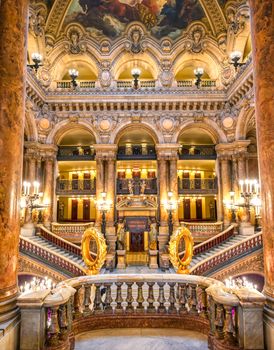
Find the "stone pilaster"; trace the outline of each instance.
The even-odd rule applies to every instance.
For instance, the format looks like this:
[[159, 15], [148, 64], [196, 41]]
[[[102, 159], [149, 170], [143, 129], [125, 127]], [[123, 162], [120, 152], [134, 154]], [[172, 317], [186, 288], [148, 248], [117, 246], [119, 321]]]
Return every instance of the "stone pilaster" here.
[[27, 48], [26, 40], [27, 36], [27, 22], [28, 0], [22, 0], [14, 1], [12, 0], [1, 1], [0, 12], [0, 126], [0, 228], [0, 323], [14, 316], [15, 310], [15, 299], [17, 292], [17, 275], [18, 251], [20, 227], [19, 212], [19, 205], [21, 193], [21, 184], [23, 156], [23, 139], [25, 107], [26, 52]]
[[273, 348], [274, 340], [274, 180], [273, 176], [274, 172], [274, 164], [273, 160], [274, 154], [274, 87], [273, 83], [274, 69], [273, 61], [274, 53], [274, 8], [272, 0], [250, 0], [252, 40], [255, 96], [256, 115], [257, 123], [257, 132], [259, 152], [259, 166], [261, 182], [262, 216], [265, 278], [264, 292], [267, 298], [267, 306], [265, 310], [265, 320], [266, 342], [267, 348]]

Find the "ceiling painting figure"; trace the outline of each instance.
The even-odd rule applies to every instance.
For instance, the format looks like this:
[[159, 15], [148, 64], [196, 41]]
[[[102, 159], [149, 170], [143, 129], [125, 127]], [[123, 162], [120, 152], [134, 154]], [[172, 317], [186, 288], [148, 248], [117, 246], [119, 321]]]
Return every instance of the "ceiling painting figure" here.
[[160, 39], [165, 36], [169, 36], [172, 39], [176, 40], [193, 20], [205, 20], [205, 14], [200, 4], [199, 0], [74, 0], [69, 9], [64, 24], [67, 25], [73, 22], [77, 22], [84, 26], [89, 33], [98, 38], [105, 36], [114, 39], [118, 37], [124, 32], [127, 25], [133, 21], [138, 21], [144, 24], [154, 37]]

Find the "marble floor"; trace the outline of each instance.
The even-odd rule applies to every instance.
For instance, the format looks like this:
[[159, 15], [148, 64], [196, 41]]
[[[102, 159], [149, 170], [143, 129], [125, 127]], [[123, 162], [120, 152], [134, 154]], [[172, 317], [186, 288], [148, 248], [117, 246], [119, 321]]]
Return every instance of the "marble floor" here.
[[207, 336], [196, 332], [177, 329], [141, 329], [134, 328], [130, 329], [109, 329], [92, 331], [76, 336], [75, 350], [89, 350], [93, 349], [100, 350], [161, 350], [204, 350], [208, 349], [207, 342]]

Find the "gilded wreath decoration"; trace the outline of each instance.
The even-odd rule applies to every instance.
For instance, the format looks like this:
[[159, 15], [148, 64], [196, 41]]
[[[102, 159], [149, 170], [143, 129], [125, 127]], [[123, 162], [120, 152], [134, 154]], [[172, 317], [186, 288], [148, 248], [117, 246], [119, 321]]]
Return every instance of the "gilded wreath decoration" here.
[[[188, 267], [192, 259], [193, 253], [193, 239], [190, 231], [186, 227], [182, 227], [175, 231], [171, 237], [169, 244], [169, 257], [172, 264], [175, 269], [177, 269], [176, 273], [182, 274], [186, 274], [190, 273]], [[179, 249], [181, 239], [184, 239], [185, 245], [185, 251], [184, 256], [180, 259], [179, 252], [180, 254]]]
[[[95, 275], [99, 273], [105, 261], [107, 253], [107, 247], [105, 239], [103, 235], [99, 231], [94, 228], [88, 228], [84, 233], [82, 239], [81, 245], [82, 255], [84, 261], [87, 267], [86, 274], [89, 275]], [[97, 248], [97, 254], [95, 255], [91, 254], [90, 249], [90, 245], [91, 239], [95, 241]]]

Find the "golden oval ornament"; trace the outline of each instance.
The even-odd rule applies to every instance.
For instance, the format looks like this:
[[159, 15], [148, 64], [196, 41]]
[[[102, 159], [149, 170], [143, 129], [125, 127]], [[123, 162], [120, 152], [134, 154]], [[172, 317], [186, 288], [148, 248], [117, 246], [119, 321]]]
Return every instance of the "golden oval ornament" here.
[[[185, 227], [181, 227], [183, 228], [180, 228], [174, 232], [170, 239], [169, 246], [169, 257], [172, 264], [178, 274], [187, 274], [190, 272], [189, 271], [188, 267], [192, 259], [193, 253], [193, 240], [190, 230]], [[184, 239], [185, 245], [185, 252], [184, 256], [180, 259], [179, 252], [179, 247], [181, 239]]]
[[[103, 235], [97, 229], [93, 228], [89, 228], [84, 232], [81, 243], [82, 256], [85, 263], [87, 267], [86, 274], [89, 275], [94, 275], [99, 274], [100, 270], [102, 267], [105, 261], [107, 253], [107, 247], [105, 239]], [[96, 243], [97, 251], [97, 255], [93, 256], [90, 252], [90, 243], [93, 239]]]

